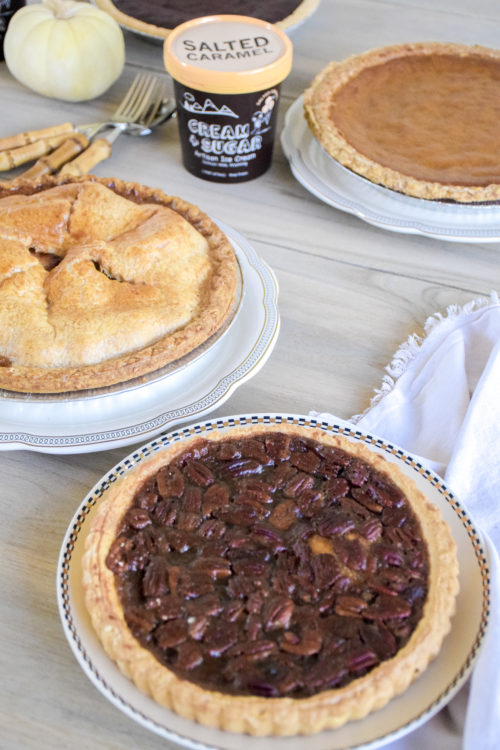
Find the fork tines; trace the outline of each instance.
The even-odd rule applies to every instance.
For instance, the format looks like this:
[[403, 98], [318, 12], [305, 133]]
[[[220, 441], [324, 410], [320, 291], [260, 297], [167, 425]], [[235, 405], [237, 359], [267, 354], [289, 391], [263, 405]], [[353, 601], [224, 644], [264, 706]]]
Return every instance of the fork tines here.
[[153, 74], [138, 73], [124, 99], [112, 117], [113, 120], [125, 122], [136, 122], [140, 120], [146, 124], [154, 118], [162, 104], [166, 94], [166, 83]]

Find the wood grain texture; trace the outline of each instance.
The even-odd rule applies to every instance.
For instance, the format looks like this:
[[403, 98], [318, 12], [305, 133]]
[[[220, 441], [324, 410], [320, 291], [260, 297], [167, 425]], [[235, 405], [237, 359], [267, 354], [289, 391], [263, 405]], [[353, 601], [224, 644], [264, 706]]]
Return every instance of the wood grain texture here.
[[[463, 304], [500, 288], [500, 244], [462, 244], [382, 231], [320, 202], [294, 179], [277, 139], [272, 168], [258, 180], [228, 187], [196, 179], [182, 168], [176, 120], [172, 120], [148, 137], [118, 139], [110, 157], [96, 167], [95, 174], [134, 180], [182, 197], [242, 233], [276, 273], [280, 288], [281, 334], [267, 365], [209, 416], [269, 411], [306, 413], [310, 410], [329, 410], [343, 419], [364, 411], [398, 345], [414, 332], [420, 332], [427, 317], [451, 304]], [[3, 658], [1, 697], [2, 748], [9, 750], [80, 750], [162, 750], [175, 747], [124, 716], [99, 693], [79, 667], [66, 642], [57, 611], [55, 585], [57, 559], [64, 534], [77, 506], [97, 480], [136, 446], [68, 457], [19, 450], [0, 452], [0, 494], [3, 516], [0, 532], [3, 586], [1, 602], [0, 647]], [[328, 61], [384, 44], [431, 39], [500, 46], [500, 6], [496, 0], [439, 0], [323, 0], [315, 14], [290, 35], [294, 44], [294, 66], [284, 85], [278, 127], [282, 127], [285, 111]], [[79, 104], [50, 100], [34, 94], [13, 79], [4, 64], [0, 65], [0, 137], [69, 121], [77, 125], [102, 119], [113, 112], [135, 75], [140, 69], [163, 73], [162, 46], [126, 34], [126, 68], [118, 81], [99, 99]]]

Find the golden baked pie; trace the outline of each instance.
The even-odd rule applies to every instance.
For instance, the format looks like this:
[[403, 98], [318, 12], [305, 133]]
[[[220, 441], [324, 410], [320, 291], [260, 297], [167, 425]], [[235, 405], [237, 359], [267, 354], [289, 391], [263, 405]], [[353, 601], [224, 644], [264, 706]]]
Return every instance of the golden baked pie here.
[[306, 118], [313, 132], [328, 153], [343, 165], [373, 182], [412, 196], [429, 199], [441, 199], [469, 203], [500, 200], [500, 161], [498, 157], [500, 138], [500, 51], [481, 47], [438, 42], [401, 44], [374, 50], [329, 64], [316, 78], [305, 93], [304, 102]]
[[113, 484], [91, 522], [83, 562], [83, 587], [92, 623], [107, 652], [140, 689], [183, 716], [224, 730], [260, 735], [308, 734], [335, 727], [375, 710], [406, 689], [436, 655], [450, 626], [458, 586], [456, 548], [450, 532], [437, 509], [399, 469], [364, 445], [321, 430], [289, 425], [254, 425], [196, 435], [160, 451]]
[[193, 350], [218, 330], [232, 309], [237, 286], [237, 261], [228, 239], [210, 219], [196, 207], [176, 197], [133, 183], [90, 176], [78, 179], [47, 178], [37, 185], [26, 183], [0, 189], [0, 387], [21, 392], [68, 392], [120, 383], [151, 372]]
[[95, 0], [96, 5], [110, 14], [124, 27], [153, 36], [166, 38], [172, 29], [182, 23], [199, 17], [222, 14], [234, 14], [258, 18], [273, 23], [282, 28], [287, 28], [297, 24], [310, 14], [318, 4], [320, 0], [250, 0]]

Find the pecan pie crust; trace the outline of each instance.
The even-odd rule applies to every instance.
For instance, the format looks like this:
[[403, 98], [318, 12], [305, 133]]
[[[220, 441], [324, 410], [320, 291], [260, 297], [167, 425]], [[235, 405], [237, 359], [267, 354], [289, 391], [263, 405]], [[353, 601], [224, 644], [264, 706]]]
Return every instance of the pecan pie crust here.
[[118, 384], [154, 371], [195, 349], [220, 328], [232, 309], [237, 289], [237, 260], [228, 238], [199, 208], [177, 197], [168, 196], [160, 190], [112, 178], [90, 176], [82, 178], [44, 178], [39, 184], [25, 183], [0, 189], [0, 388], [29, 393], [67, 392]]
[[[195, 436], [181, 443], [174, 443], [142, 463], [111, 487], [92, 520], [82, 564], [86, 604], [95, 630], [108, 654], [138, 687], [158, 702], [185, 717], [212, 727], [259, 736], [274, 735], [310, 734], [337, 727], [352, 719], [361, 718], [384, 705], [394, 696], [404, 691], [422, 672], [439, 651], [443, 639], [449, 630], [458, 588], [458, 568], [455, 543], [437, 508], [426, 499], [413, 482], [395, 466], [362, 444], [353, 442], [342, 436], [334, 436], [321, 430], [291, 425], [256, 425], [246, 428], [232, 428], [228, 431], [202, 434], [202, 439], [208, 441], [208, 450], [222, 451], [227, 459], [235, 442], [253, 438], [279, 446], [284, 440], [317, 442], [319, 450], [346, 452], [352, 480], [360, 488], [363, 483], [363, 471], [373, 472], [395, 486], [396, 497], [400, 492], [417, 518], [427, 551], [428, 573], [424, 601], [412, 632], [398, 651], [379, 663], [367, 661], [366, 647], [351, 681], [331, 687], [324, 681], [319, 691], [293, 697], [274, 697], [275, 693], [263, 691], [250, 695], [211, 686], [207, 688], [186, 676], [191, 668], [200, 661], [198, 643], [208, 638], [205, 624], [209, 597], [191, 598], [195, 593], [188, 593], [188, 607], [200, 602], [198, 609], [189, 610], [193, 615], [184, 626], [190, 628], [194, 653], [185, 644], [178, 647], [179, 658], [183, 648], [184, 667], [189, 671], [179, 673], [162, 661], [133, 634], [131, 626], [125, 618], [123, 593], [111, 568], [120, 569], [125, 556], [123, 539], [120, 534], [129, 522], [137, 529], [146, 528], [151, 510], [151, 495], [144, 495], [139, 507], [132, 510], [131, 505], [139, 488], [143, 488], [164, 466], [171, 465], [168, 481], [175, 481], [175, 460], [185, 454], [197, 457], [196, 447], [201, 437]], [[264, 636], [278, 638], [290, 654], [314, 654], [318, 646], [301, 650], [300, 640], [291, 633], [282, 633], [290, 623], [290, 608], [271, 607], [266, 616], [272, 624], [264, 622]], [[334, 605], [336, 613], [352, 615], [351, 627], [373, 628], [369, 605], [342, 593], [342, 586]], [[301, 531], [314, 521], [297, 494], [294, 499], [286, 499], [280, 511], [273, 511], [271, 517], [274, 530], [287, 528], [290, 506], [298, 503], [303, 513], [296, 509]], [[165, 654], [175, 653], [175, 645], [187, 637], [177, 635], [184, 625], [165, 609], [163, 617], [167, 623], [159, 626], [165, 633]], [[397, 617], [403, 614], [397, 588], [379, 595], [385, 607], [392, 607], [396, 623], [401, 622]], [[314, 555], [324, 558], [331, 554], [331, 542], [317, 534], [308, 537]], [[251, 674], [252, 660], [267, 656], [247, 649], [245, 645], [236, 650], [236, 660], [247, 660], [240, 669]], [[226, 610], [221, 616], [223, 620], [217, 649], [231, 654], [231, 641], [221, 643], [220, 636], [224, 639], [224, 628], [232, 628], [235, 615]], [[165, 591], [165, 573], [156, 569], [157, 574], [142, 586], [151, 587], [149, 594]], [[215, 579], [227, 576], [228, 561], [222, 558], [216, 566], [213, 559], [205, 560]], [[192, 465], [189, 471], [199, 485], [210, 485], [211, 481], [199, 466]], [[400, 534], [402, 522], [395, 507], [391, 509], [384, 510], [390, 516], [394, 535]], [[344, 513], [337, 517], [345, 524], [332, 543], [342, 545], [342, 534], [354, 528]], [[380, 514], [373, 522], [364, 542], [377, 539], [381, 527]], [[391, 576], [401, 582], [397, 560], [384, 548], [383, 555], [389, 555]], [[253, 575], [249, 568], [239, 585], [252, 587], [259, 576], [258, 570]], [[258, 532], [245, 529], [233, 532], [234, 546], [239, 546], [242, 538]], [[244, 639], [257, 641], [261, 648], [266, 642], [268, 651], [276, 646], [254, 634], [243, 633]], [[300, 486], [311, 487], [310, 483], [303, 484], [303, 471], [295, 475], [294, 492]], [[303, 456], [296, 458], [296, 466], [304, 466], [311, 459], [307, 449]], [[413, 587], [409, 602], [423, 596], [418, 587]], [[177, 572], [170, 582], [171, 586], [178, 585], [179, 578]], [[180, 498], [179, 488], [170, 486], [170, 491]], [[159, 597], [166, 609], [169, 597]], [[136, 574], [137, 560], [132, 567], [132, 580]], [[162, 508], [163, 520], [172, 526], [172, 519], [165, 521], [165, 508]], [[217, 517], [227, 520], [229, 516], [226, 511]], [[387, 633], [386, 625], [380, 624], [381, 634]], [[353, 567], [361, 571], [364, 565], [358, 562]], [[218, 506], [212, 497], [209, 501], [210, 507]], [[221, 522], [211, 520], [213, 530]], [[324, 614], [330, 610], [319, 602]], [[340, 491], [337, 484], [336, 494], [340, 497], [345, 490]], [[328, 600], [328, 587], [321, 590]], [[347, 496], [346, 504], [357, 503]], [[237, 600], [233, 612], [242, 606]], [[380, 505], [374, 511], [379, 514], [383, 511]], [[309, 493], [308, 501], [317, 502]], [[235, 552], [245, 554], [245, 547]], [[133, 608], [128, 619], [135, 617]], [[371, 504], [365, 495], [363, 502]], [[333, 621], [343, 619], [333, 615]], [[411, 566], [420, 565], [415, 560]], [[361, 500], [361, 494], [353, 493]], [[185, 519], [193, 514], [185, 513]]]
[[500, 131], [500, 50], [452, 43], [427, 42], [394, 45], [351, 56], [342, 61], [333, 61], [318, 74], [304, 95], [305, 117], [313, 133], [328, 153], [341, 164], [374, 183], [414, 197], [468, 203], [500, 201], [500, 172], [496, 155]]
[[174, 26], [186, 21], [203, 16], [225, 14], [234, 14], [255, 17], [268, 21], [283, 29], [295, 26], [311, 14], [318, 4], [320, 0], [281, 0], [281, 2], [265, 0], [258, 0], [251, 3], [246, 0], [211, 0], [202, 2], [198, 0], [170, 2], [163, 2], [160, 8], [156, 2], [151, 8], [142, 0], [137, 3], [131, 1], [95, 0], [97, 6], [108, 13], [122, 26], [147, 35], [166, 38]]

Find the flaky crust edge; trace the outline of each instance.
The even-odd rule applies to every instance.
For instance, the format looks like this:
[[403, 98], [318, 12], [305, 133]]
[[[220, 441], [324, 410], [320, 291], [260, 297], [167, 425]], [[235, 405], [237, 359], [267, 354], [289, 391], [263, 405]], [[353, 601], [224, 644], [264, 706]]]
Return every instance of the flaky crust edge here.
[[112, 189], [117, 194], [136, 202], [157, 204], [169, 207], [189, 222], [207, 240], [210, 250], [210, 259], [215, 269], [206, 304], [199, 315], [195, 316], [187, 325], [171, 333], [146, 347], [92, 365], [60, 368], [31, 368], [23, 366], [0, 367], [0, 387], [11, 391], [29, 393], [61, 393], [103, 387], [123, 382], [151, 373], [189, 353], [204, 342], [220, 328], [229, 314], [235, 299], [238, 280], [237, 263], [234, 251], [227, 237], [211, 219], [196, 206], [176, 196], [169, 196], [159, 189], [114, 178], [101, 178], [94, 175], [87, 175], [78, 178], [46, 177], [35, 183], [19, 181], [8, 187], [0, 186], [0, 199], [17, 193], [32, 194], [57, 185], [93, 181]]
[[[96, 6], [108, 13], [121, 25], [141, 33], [166, 39], [173, 29], [158, 26], [142, 21], [139, 19], [124, 13], [110, 0], [93, 0]], [[299, 23], [312, 13], [319, 3], [319, 0], [302, 0], [295, 10], [285, 18], [273, 25], [279, 28], [286, 29]]]
[[500, 60], [500, 51], [477, 45], [470, 46], [456, 43], [422, 42], [393, 45], [371, 50], [358, 55], [353, 55], [341, 61], [332, 61], [318, 74], [304, 94], [304, 112], [307, 123], [315, 136], [327, 152], [331, 156], [344, 166], [372, 182], [413, 197], [431, 200], [450, 200], [462, 203], [480, 203], [500, 200], [500, 184], [493, 183], [487, 186], [461, 186], [421, 180], [381, 165], [362, 154], [349, 143], [332, 121], [329, 114], [330, 102], [337, 91], [364, 69], [410, 53], [423, 55], [437, 53], [458, 55], [464, 57], [477, 55]]
[[231, 428], [229, 434], [231, 438], [267, 432], [283, 432], [318, 440], [325, 444], [340, 447], [361, 458], [386, 475], [402, 489], [419, 517], [429, 553], [429, 591], [422, 617], [409, 641], [393, 658], [382, 663], [366, 675], [337, 690], [331, 689], [305, 699], [234, 696], [207, 690], [181, 679], [163, 665], [132, 636], [126, 624], [114, 582], [114, 575], [106, 566], [106, 557], [123, 515], [129, 505], [138, 486], [167, 462], [186, 449], [187, 445], [201, 437], [218, 441], [228, 437], [228, 432], [203, 433], [180, 443], [175, 443], [150, 458], [113, 486], [96, 512], [86, 542], [82, 566], [85, 601], [95, 630], [108, 654], [138, 688], [181, 716], [218, 729], [258, 736], [308, 734], [338, 727], [350, 720], [359, 719], [387, 704], [389, 700], [402, 692], [419, 676], [438, 653], [445, 635], [449, 632], [459, 586], [456, 546], [450, 531], [439, 511], [398, 467], [386, 460], [361, 443], [354, 443], [342, 436], [335, 436], [321, 430], [292, 425], [256, 425], [250, 428]]

